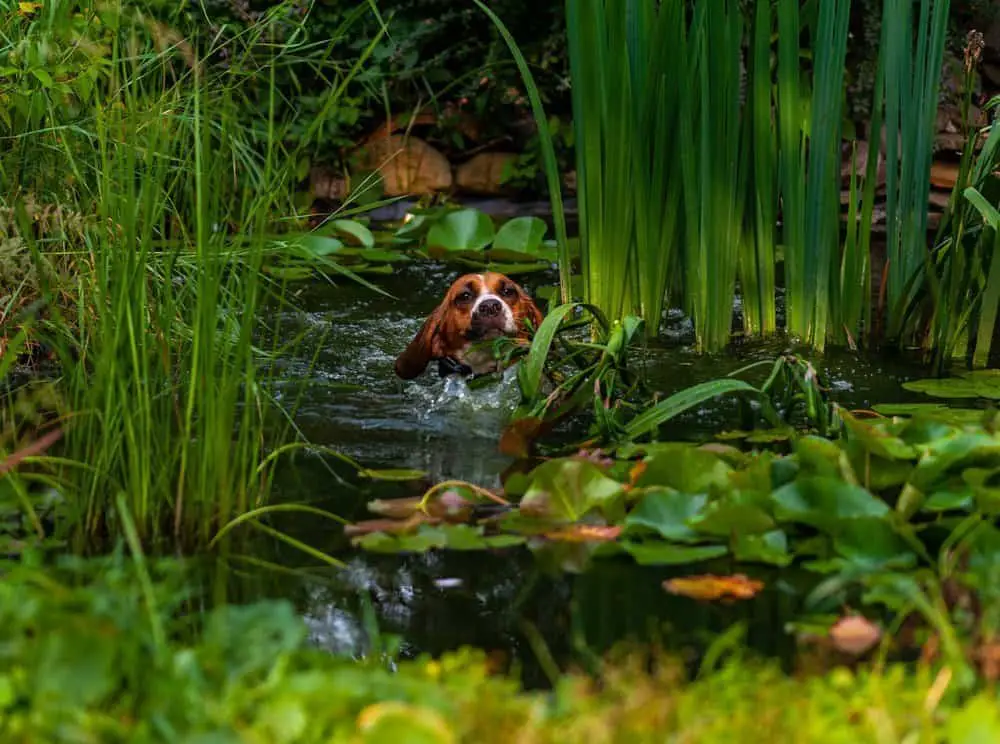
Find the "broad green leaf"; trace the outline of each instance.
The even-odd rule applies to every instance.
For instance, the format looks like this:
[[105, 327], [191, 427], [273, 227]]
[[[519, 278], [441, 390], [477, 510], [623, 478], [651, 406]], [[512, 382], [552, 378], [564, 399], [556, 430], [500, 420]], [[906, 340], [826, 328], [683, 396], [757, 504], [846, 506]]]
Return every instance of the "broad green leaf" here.
[[431, 226], [426, 237], [428, 248], [448, 251], [471, 250], [482, 250], [494, 239], [494, 226], [489, 216], [476, 209], [463, 209], [449, 212]]
[[536, 254], [541, 246], [547, 230], [547, 225], [542, 219], [532, 216], [514, 218], [504, 223], [497, 232], [493, 245], [493, 250], [503, 250], [526, 254]]
[[706, 545], [702, 546], [680, 545], [674, 545], [662, 542], [653, 542], [649, 541], [640, 543], [629, 541], [623, 541], [620, 545], [641, 565], [678, 565], [695, 563], [719, 557], [727, 554], [728, 550], [724, 545]]
[[623, 498], [623, 485], [605, 474], [597, 465], [582, 459], [568, 458], [545, 462], [533, 471], [531, 484], [521, 502], [522, 511], [574, 522], [587, 513], [596, 510], [612, 521], [621, 514]]
[[732, 548], [734, 558], [738, 561], [759, 562], [780, 566], [788, 566], [794, 557], [788, 552], [788, 542], [786, 534], [780, 530], [773, 530], [762, 534], [738, 534], [733, 541]]
[[805, 523], [827, 532], [836, 528], [841, 520], [863, 517], [884, 517], [889, 511], [888, 506], [865, 489], [831, 477], [817, 476], [803, 476], [775, 491], [771, 496], [775, 506], [775, 515], [781, 521]]
[[352, 242], [365, 248], [373, 248], [375, 244], [375, 239], [373, 234], [367, 226], [354, 220], [342, 219], [331, 221], [328, 225], [328, 231], [345, 237], [349, 237]]
[[717, 536], [726, 537], [733, 535], [766, 533], [775, 527], [774, 519], [759, 504], [759, 499], [754, 495], [746, 495], [734, 492], [726, 495], [708, 504], [701, 513], [689, 520], [690, 527], [700, 533]]
[[833, 547], [838, 554], [849, 561], [852, 565], [867, 571], [878, 571], [913, 567], [916, 562], [916, 556], [887, 520], [876, 518], [858, 518], [844, 521], [833, 540]]
[[338, 252], [343, 249], [344, 245], [339, 239], [333, 237], [316, 234], [315, 233], [300, 236], [290, 243], [290, 246], [297, 248], [300, 255], [306, 258], [312, 258], [328, 256]]
[[707, 497], [703, 494], [693, 494], [683, 493], [667, 488], [651, 488], [643, 494], [637, 506], [632, 509], [625, 520], [624, 525], [628, 533], [634, 533], [646, 530], [657, 533], [667, 540], [682, 542], [694, 542], [702, 538], [688, 526], [688, 520], [701, 512], [707, 503]]
[[633, 484], [637, 487], [664, 486], [688, 493], [697, 493], [708, 492], [711, 487], [723, 487], [727, 485], [732, 468], [715, 454], [683, 443], [667, 443], [663, 444], [652, 444], [645, 448], [647, 455], [635, 468], [641, 471]]

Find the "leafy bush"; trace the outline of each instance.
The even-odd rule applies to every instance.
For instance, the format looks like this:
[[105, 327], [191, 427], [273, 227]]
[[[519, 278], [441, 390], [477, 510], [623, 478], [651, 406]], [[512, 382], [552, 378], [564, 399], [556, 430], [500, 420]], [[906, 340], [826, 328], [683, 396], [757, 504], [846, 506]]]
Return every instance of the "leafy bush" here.
[[825, 676], [794, 679], [772, 666], [738, 656], [688, 682], [682, 666], [661, 656], [619, 653], [608, 660], [597, 679], [567, 673], [550, 694], [524, 691], [513, 679], [491, 674], [483, 653], [468, 650], [389, 665], [376, 658], [359, 661], [335, 657], [307, 646], [305, 626], [286, 602], [219, 607], [203, 617], [195, 630], [183, 612], [184, 576], [173, 563], [153, 566], [150, 582], [130, 563], [114, 557], [95, 566], [74, 562], [46, 572], [26, 565], [12, 566], [0, 586], [0, 734], [5, 742], [269, 742], [277, 744], [341, 741], [372, 742], [653, 742], [675, 737], [692, 742], [806, 742], [969, 741], [973, 731], [992, 738], [1000, 734], [1000, 715], [994, 694], [985, 692], [964, 703], [946, 692], [931, 668], [890, 667], [880, 672], [838, 669]]

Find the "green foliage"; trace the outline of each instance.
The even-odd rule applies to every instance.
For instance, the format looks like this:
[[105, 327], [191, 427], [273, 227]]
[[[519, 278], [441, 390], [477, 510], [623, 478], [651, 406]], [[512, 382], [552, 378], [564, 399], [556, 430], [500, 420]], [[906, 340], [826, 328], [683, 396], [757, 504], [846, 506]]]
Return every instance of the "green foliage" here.
[[[525, 692], [513, 679], [490, 673], [484, 653], [465, 649], [435, 658], [397, 661], [390, 667], [376, 658], [358, 661], [307, 647], [304, 626], [286, 602], [218, 607], [193, 626], [184, 614], [185, 582], [176, 565], [152, 565], [154, 605], [144, 604], [132, 565], [113, 559], [98, 566], [69, 561], [47, 572], [24, 565], [10, 567], [0, 588], [1, 637], [4, 663], [0, 681], [0, 725], [8, 742], [53, 741], [151, 742], [196, 741], [311, 743], [333, 741], [468, 741], [472, 742], [661, 741], [666, 734], [694, 742], [784, 740], [801, 742], [884, 741], [888, 726], [899, 740], [966, 742], [975, 734], [993, 740], [999, 733], [996, 697], [986, 690], [964, 700], [934, 692], [934, 670], [921, 666], [913, 673], [893, 664], [878, 671], [837, 669], [827, 675], [794, 677], [737, 653], [689, 678], [681, 663], [657, 653], [639, 654], [625, 647], [602, 663], [596, 681], [573, 672], [558, 679], [552, 692]], [[164, 627], [164, 638], [158, 641], [151, 627]]]

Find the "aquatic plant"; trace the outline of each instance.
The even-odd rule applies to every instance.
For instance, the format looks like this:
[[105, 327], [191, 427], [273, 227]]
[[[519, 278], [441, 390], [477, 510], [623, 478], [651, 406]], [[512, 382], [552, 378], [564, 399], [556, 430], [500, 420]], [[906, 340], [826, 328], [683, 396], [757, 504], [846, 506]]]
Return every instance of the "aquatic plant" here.
[[68, 561], [46, 572], [28, 565], [11, 566], [0, 588], [0, 635], [7, 659], [0, 680], [0, 724], [7, 742], [70, 739], [116, 742], [193, 740], [210, 736], [220, 740], [311, 744], [329, 740], [494, 742], [659, 741], [671, 734], [692, 742], [782, 740], [813, 742], [878, 740], [889, 727], [900, 738], [965, 741], [974, 734], [991, 737], [1000, 731], [995, 695], [985, 691], [964, 699], [945, 692], [950, 676], [932, 665], [845, 668], [794, 677], [741, 651], [732, 641], [717, 643], [697, 674], [666, 654], [623, 647], [598, 662], [594, 677], [555, 669], [552, 690], [527, 691], [514, 679], [498, 672], [482, 650], [462, 649], [437, 657], [387, 661], [374, 652], [361, 660], [339, 657], [308, 645], [305, 625], [287, 602], [267, 602], [218, 607], [195, 621], [182, 610], [191, 589], [177, 565], [151, 561], [144, 590], [133, 565], [118, 558], [95, 563]]
[[[78, 231], [37, 235], [19, 207], [20, 233], [37, 259], [60, 252], [72, 257], [73, 288], [68, 298], [45, 286], [46, 318], [36, 326], [56, 351], [67, 408], [65, 445], [33, 480], [56, 488], [63, 502], [58, 530], [71, 533], [78, 548], [126, 533], [148, 546], [161, 546], [166, 539], [182, 546], [205, 546], [223, 523], [268, 501], [271, 468], [296, 436], [290, 422], [297, 401], [293, 395], [280, 407], [272, 397], [274, 368], [267, 364], [284, 342], [273, 327], [264, 334], [260, 311], [267, 301], [286, 302], [284, 284], [263, 271], [286, 247], [268, 238], [268, 226], [290, 212], [298, 150], [287, 148], [276, 90], [271, 87], [268, 134], [260, 139], [240, 123], [247, 82], [268, 80], [255, 46], [267, 36], [267, 17], [226, 51], [227, 66], [209, 66], [192, 47], [132, 7], [104, 6], [94, 9], [102, 23], [82, 23], [75, 4], [54, 2], [29, 18], [8, 19], [3, 43], [29, 66], [62, 48], [70, 64], [86, 51], [74, 69], [92, 82], [79, 92], [30, 69], [17, 77], [19, 99], [39, 102], [2, 123], [19, 146], [0, 155], [5, 203], [18, 205], [21, 187], [60, 204], [63, 212], [94, 216]], [[347, 69], [331, 63], [328, 72], [335, 84], [324, 106], [337, 107], [337, 93], [362, 66], [369, 48]], [[34, 153], [47, 162], [56, 154], [62, 167], [36, 170]], [[319, 118], [308, 137], [299, 132], [295, 148], [305, 147], [318, 132]]]

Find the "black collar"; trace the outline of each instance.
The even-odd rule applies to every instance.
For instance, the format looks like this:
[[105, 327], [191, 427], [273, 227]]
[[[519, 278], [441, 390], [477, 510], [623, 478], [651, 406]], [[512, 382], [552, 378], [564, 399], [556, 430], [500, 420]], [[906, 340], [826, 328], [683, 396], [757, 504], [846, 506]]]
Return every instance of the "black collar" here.
[[453, 374], [459, 374], [466, 377], [473, 374], [472, 368], [465, 364], [451, 357], [446, 357], [438, 359], [438, 372], [440, 377], [446, 377]]

